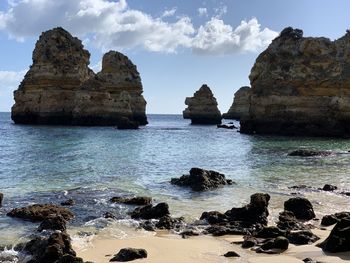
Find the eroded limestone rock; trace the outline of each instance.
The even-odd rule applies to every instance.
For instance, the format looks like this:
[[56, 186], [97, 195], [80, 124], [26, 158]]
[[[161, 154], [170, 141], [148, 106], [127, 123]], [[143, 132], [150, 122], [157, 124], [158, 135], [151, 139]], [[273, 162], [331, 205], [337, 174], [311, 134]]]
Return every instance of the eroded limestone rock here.
[[225, 119], [234, 119], [239, 120], [248, 116], [249, 112], [250, 100], [250, 91], [251, 91], [250, 87], [246, 86], [244, 86], [239, 89], [234, 95], [233, 103], [227, 113], [225, 113], [221, 116]]

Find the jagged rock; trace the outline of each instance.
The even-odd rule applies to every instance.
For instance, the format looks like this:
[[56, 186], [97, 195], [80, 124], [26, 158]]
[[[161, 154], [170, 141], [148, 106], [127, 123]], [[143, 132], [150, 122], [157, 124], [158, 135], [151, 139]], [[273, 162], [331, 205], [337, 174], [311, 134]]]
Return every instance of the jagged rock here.
[[66, 233], [55, 232], [48, 237], [37, 237], [33, 239], [26, 244], [24, 248], [24, 252], [28, 254], [32, 255], [33, 258], [31, 262], [42, 263], [54, 262], [57, 263], [83, 263], [82, 259], [77, 257], [75, 252], [72, 248], [71, 244], [71, 240], [68, 234]]
[[209, 170], [205, 170], [200, 168], [192, 168], [189, 175], [184, 175], [179, 178], [172, 178], [170, 183], [180, 186], [190, 187], [194, 191], [205, 191], [216, 188], [220, 186], [233, 184], [232, 180], [224, 178], [226, 176], [218, 172]]
[[322, 218], [321, 223], [321, 225], [325, 226], [329, 226], [335, 224], [341, 220], [341, 219], [349, 217], [350, 219], [350, 212], [339, 212], [341, 213], [337, 213], [330, 215], [326, 215]]
[[96, 74], [88, 67], [90, 56], [89, 52], [85, 50], [80, 40], [74, 37], [62, 28], [56, 28], [42, 33], [36, 44], [33, 54], [33, 63], [14, 95], [15, 103], [12, 109], [12, 118], [15, 123], [34, 124], [92, 125], [117, 125], [123, 116], [132, 121], [136, 121], [142, 125], [147, 123], [145, 112], [146, 103], [142, 95], [142, 86], [140, 77], [135, 65], [124, 55], [115, 51], [110, 51], [103, 56], [101, 72]]
[[207, 212], [203, 212], [200, 218], [200, 220], [205, 220], [210, 224], [217, 224], [230, 221], [229, 220], [229, 217], [225, 214], [221, 213], [217, 211], [211, 211]]
[[3, 197], [4, 197], [3, 193], [0, 193], [0, 207], [2, 207]]
[[271, 226], [265, 226], [254, 234], [254, 237], [259, 238], [275, 238], [279, 236], [286, 236], [287, 232], [278, 228], [279, 227]]
[[67, 222], [62, 216], [58, 215], [50, 215], [42, 221], [38, 228], [39, 233], [40, 232], [44, 230], [54, 230], [65, 231], [66, 229], [66, 224]]
[[326, 252], [334, 253], [339, 252], [343, 252], [350, 251], [350, 217], [349, 217], [341, 219], [336, 225], [335, 225], [330, 234], [325, 241], [322, 242], [319, 246]]
[[161, 229], [166, 229], [168, 230], [173, 229], [178, 227], [176, 226], [180, 226], [183, 223], [184, 219], [183, 217], [177, 218], [173, 218], [168, 215], [161, 217], [157, 223], [155, 225], [156, 228]]
[[151, 205], [144, 206], [142, 207], [138, 207], [131, 213], [131, 217], [135, 219], [158, 219], [164, 216], [166, 216], [170, 214], [169, 209], [169, 207], [167, 203], [160, 203], [155, 206]]
[[259, 55], [250, 73], [251, 90], [249, 116], [241, 119], [241, 132], [252, 134], [270, 134], [312, 136], [348, 136], [350, 132], [350, 110], [349, 106], [350, 96], [348, 89], [350, 82], [349, 68], [350, 60], [350, 31], [342, 37], [333, 41], [323, 37], [302, 37], [302, 30], [290, 28], [286, 28], [281, 32], [280, 36], [273, 40], [266, 50]]
[[244, 86], [239, 89], [234, 95], [234, 99], [232, 104], [230, 108], [227, 113], [225, 113], [221, 116], [225, 119], [233, 119], [240, 120], [241, 118], [245, 118], [247, 117], [249, 113], [250, 93], [250, 87], [246, 86]]
[[332, 154], [331, 152], [327, 151], [319, 151], [303, 149], [299, 149], [294, 151], [293, 151], [288, 154], [290, 156], [298, 156], [305, 157], [322, 156], [328, 156]]
[[234, 125], [220, 124], [219, 125], [218, 123], [217, 128], [232, 129], [236, 129], [238, 128]]
[[140, 197], [113, 197], [109, 200], [114, 203], [122, 203], [132, 205], [138, 205], [142, 206], [144, 205], [148, 205], [152, 203], [152, 198], [148, 197], [144, 197], [142, 196]]
[[62, 206], [71, 206], [75, 205], [75, 201], [72, 199], [68, 199], [62, 202], [61, 203]]
[[109, 212], [105, 212], [103, 215], [104, 218], [109, 219], [116, 219], [116, 217], [113, 213]]
[[144, 249], [127, 248], [123, 248], [109, 261], [112, 262], [125, 262], [134, 260], [138, 259], [147, 258], [147, 251]]
[[332, 185], [328, 184], [325, 184], [323, 188], [321, 189], [324, 191], [333, 191], [337, 190], [337, 186]]
[[70, 220], [75, 217], [74, 216], [74, 215], [69, 209], [55, 205], [49, 204], [36, 204], [20, 208], [16, 208], [7, 213], [8, 216], [13, 217], [20, 218], [34, 222], [42, 221], [52, 216], [61, 216], [66, 220]]
[[279, 214], [279, 220], [277, 223], [277, 227], [283, 230], [305, 230], [309, 228], [302, 223], [304, 222], [299, 221], [295, 216], [293, 212], [289, 211], [284, 211]]
[[316, 217], [311, 202], [305, 198], [299, 197], [294, 197], [296, 198], [291, 198], [284, 203], [284, 210], [292, 212], [295, 215], [296, 219], [303, 220], [310, 220]]
[[221, 114], [217, 106], [217, 101], [209, 87], [204, 83], [199, 90], [195, 92], [193, 97], [187, 97], [184, 103], [188, 106], [183, 112], [183, 117], [186, 119], [191, 119], [192, 124], [220, 124], [222, 119]]

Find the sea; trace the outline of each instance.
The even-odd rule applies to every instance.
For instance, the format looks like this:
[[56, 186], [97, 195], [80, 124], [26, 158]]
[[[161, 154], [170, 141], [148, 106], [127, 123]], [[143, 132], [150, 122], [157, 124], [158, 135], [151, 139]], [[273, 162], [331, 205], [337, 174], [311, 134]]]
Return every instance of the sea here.
[[[261, 192], [270, 194], [270, 223], [274, 222], [283, 208], [283, 202], [299, 191], [289, 187], [296, 185], [306, 185], [321, 189], [324, 184], [332, 184], [345, 191], [350, 191], [350, 141], [345, 139], [327, 138], [293, 137], [247, 135], [239, 133], [237, 129], [219, 129], [214, 125], [191, 125], [189, 120], [184, 120], [181, 115], [148, 115], [149, 124], [137, 130], [118, 130], [114, 127], [82, 127], [15, 125], [11, 120], [10, 113], [0, 113], [0, 190], [4, 195], [3, 205], [0, 209], [0, 246], [10, 246], [30, 239], [35, 232], [38, 224], [11, 218], [6, 215], [11, 209], [37, 203], [49, 203], [58, 204], [71, 198], [77, 203], [70, 208], [76, 215], [75, 219], [69, 223], [68, 228], [76, 242], [101, 233], [107, 237], [122, 238], [144, 232], [133, 231], [138, 224], [127, 215], [134, 207], [109, 202], [110, 198], [116, 196], [150, 196], [157, 202], [168, 202], [172, 216], [183, 216], [189, 222], [197, 220], [203, 211], [217, 210], [223, 212], [229, 209], [247, 204], [252, 193]], [[236, 184], [201, 193], [169, 184], [171, 179], [188, 173], [193, 166], [218, 171], [233, 180]], [[299, 194], [308, 198], [312, 203], [318, 218], [325, 214], [350, 210], [350, 197], [336, 193], [313, 190], [303, 190]], [[288, 153], [297, 149], [307, 149], [333, 151], [330, 156], [305, 158], [288, 156]], [[118, 220], [108, 220], [103, 218], [104, 212], [112, 212]], [[234, 125], [239, 126], [238, 121], [233, 121]]]

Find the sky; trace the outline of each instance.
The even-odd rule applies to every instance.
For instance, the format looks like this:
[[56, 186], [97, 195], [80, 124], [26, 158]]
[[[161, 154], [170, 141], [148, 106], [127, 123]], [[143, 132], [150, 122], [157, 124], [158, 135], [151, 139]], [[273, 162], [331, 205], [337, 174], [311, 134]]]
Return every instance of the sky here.
[[13, 94], [32, 62], [32, 51], [41, 32], [61, 26], [82, 40], [85, 47], [91, 52], [90, 67], [95, 71], [99, 71], [103, 54], [110, 50], [116, 50], [124, 53], [136, 64], [141, 76], [144, 90], [144, 96], [147, 102], [147, 113], [180, 114], [185, 108], [185, 98], [192, 95], [203, 83], [208, 84], [217, 99], [220, 111], [225, 113], [232, 103], [234, 93], [242, 86], [249, 85], [249, 74], [256, 58], [287, 25], [302, 29], [305, 36], [315, 37], [324, 36], [333, 40], [343, 36], [350, 25], [350, 1], [344, 0], [187, 0], [0, 0], [0, 111], [10, 111], [13, 104]]

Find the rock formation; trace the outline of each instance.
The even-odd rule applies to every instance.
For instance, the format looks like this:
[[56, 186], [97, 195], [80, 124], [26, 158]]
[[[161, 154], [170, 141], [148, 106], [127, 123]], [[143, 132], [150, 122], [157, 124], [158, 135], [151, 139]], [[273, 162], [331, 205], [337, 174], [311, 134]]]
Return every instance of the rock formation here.
[[232, 104], [230, 108], [227, 113], [225, 113], [221, 116], [225, 119], [234, 119], [239, 120], [248, 116], [249, 112], [250, 91], [251, 91], [250, 87], [246, 86], [244, 86], [239, 89], [234, 95], [234, 99]]
[[134, 64], [124, 55], [113, 50], [103, 56], [102, 71], [96, 74], [88, 67], [90, 54], [83, 46], [80, 40], [61, 28], [57, 28], [43, 32], [36, 44], [33, 54], [33, 64], [25, 76], [18, 89], [14, 93], [15, 103], [12, 109], [12, 118], [15, 123], [32, 124], [93, 125], [117, 125], [122, 117], [138, 122], [143, 125], [148, 123], [145, 112], [146, 103], [142, 95], [142, 86], [140, 76]]
[[350, 31], [342, 37], [333, 41], [323, 37], [304, 37], [301, 29], [286, 28], [281, 33], [269, 46], [266, 50], [259, 55], [250, 73], [251, 91], [249, 116], [241, 120], [241, 132], [246, 133], [324, 136], [345, 136], [350, 134]]
[[188, 106], [183, 112], [183, 117], [186, 119], [191, 119], [192, 124], [220, 124], [222, 119], [220, 111], [218, 110], [216, 98], [214, 97], [212, 92], [208, 86], [204, 83], [199, 90], [195, 92], [193, 97], [187, 97], [184, 103]]

